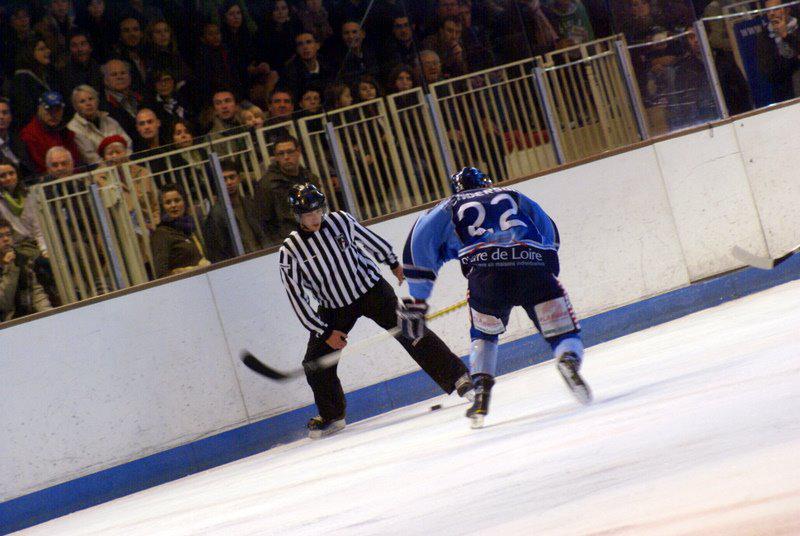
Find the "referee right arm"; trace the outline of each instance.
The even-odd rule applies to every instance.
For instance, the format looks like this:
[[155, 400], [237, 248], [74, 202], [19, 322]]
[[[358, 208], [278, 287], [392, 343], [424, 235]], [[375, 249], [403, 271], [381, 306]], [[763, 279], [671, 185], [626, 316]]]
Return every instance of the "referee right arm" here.
[[297, 259], [287, 251], [286, 247], [281, 247], [279, 259], [281, 278], [291, 304], [302, 325], [310, 331], [325, 339], [329, 337], [331, 333], [326, 323], [322, 321], [310, 303], [302, 285], [302, 275], [297, 265]]

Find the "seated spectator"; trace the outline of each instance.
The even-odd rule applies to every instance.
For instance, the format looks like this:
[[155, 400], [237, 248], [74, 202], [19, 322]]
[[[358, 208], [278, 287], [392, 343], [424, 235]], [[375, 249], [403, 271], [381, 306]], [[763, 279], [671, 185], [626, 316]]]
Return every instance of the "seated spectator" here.
[[267, 4], [267, 12], [266, 19], [256, 37], [257, 60], [265, 62], [282, 74], [285, 65], [295, 52], [294, 36], [302, 31], [302, 26], [299, 20], [294, 18], [286, 0], [270, 0]]
[[278, 243], [297, 227], [293, 212], [286, 201], [292, 188], [296, 184], [308, 182], [319, 184], [319, 179], [300, 164], [302, 154], [298, 139], [287, 135], [278, 139], [273, 147], [273, 162], [262, 179], [256, 185], [253, 197], [262, 229], [271, 244]]
[[17, 67], [10, 85], [10, 95], [15, 113], [20, 124], [26, 124], [36, 113], [38, 102], [38, 98], [42, 93], [56, 89], [56, 78], [55, 71], [51, 65], [51, 51], [42, 37], [27, 42], [19, 52], [16, 63]]
[[341, 83], [335, 83], [328, 86], [325, 91], [325, 100], [324, 104], [326, 109], [331, 111], [341, 108], [347, 107], [353, 104], [353, 99], [351, 89], [347, 84]]
[[418, 78], [428, 84], [432, 84], [440, 81], [443, 79], [442, 68], [442, 64], [438, 54], [436, 52], [429, 50], [422, 50], [419, 55], [420, 59], [419, 63], [420, 71]]
[[8, 24], [3, 24], [0, 29], [0, 63], [6, 76], [11, 77], [18, 66], [16, 64], [17, 58], [22, 50], [25, 49], [30, 41], [35, 39], [35, 34], [31, 24], [31, 19], [29, 7], [23, 4], [12, 5], [7, 12], [8, 18]]
[[87, 85], [97, 89], [103, 88], [103, 78], [100, 66], [92, 57], [93, 49], [86, 32], [77, 30], [68, 38], [69, 56], [64, 67], [59, 73], [60, 87], [69, 96], [77, 86]]
[[556, 47], [560, 49], [578, 45], [595, 39], [594, 30], [585, 8], [581, 0], [552, 0], [543, 7], [544, 12], [553, 26], [559, 37]]
[[205, 257], [202, 243], [197, 231], [194, 220], [191, 215], [187, 214], [186, 196], [176, 184], [168, 184], [163, 187], [160, 196], [160, 201], [162, 212], [161, 220], [152, 235], [150, 240], [154, 263], [154, 271], [156, 278], [183, 273], [211, 264]]
[[387, 93], [391, 94], [411, 90], [414, 86], [413, 69], [408, 65], [401, 64], [394, 67], [390, 72], [387, 78]]
[[[758, 34], [756, 44], [756, 51], [759, 69], [773, 85], [773, 98], [775, 102], [779, 102], [800, 96], [800, 32], [797, 19], [791, 15], [791, 7], [783, 7], [766, 12], [767, 23], [765, 30]], [[781, 5], [781, 0], [766, 0], [765, 7], [771, 8]]]
[[300, 33], [294, 39], [296, 46], [296, 55], [287, 63], [283, 73], [283, 81], [295, 95], [301, 95], [309, 85], [323, 86], [332, 80], [336, 75], [335, 68], [329, 65], [319, 57], [320, 44], [311, 33]]
[[378, 64], [377, 59], [371, 49], [365, 46], [366, 34], [358, 21], [352, 20], [348, 20], [341, 25], [341, 35], [345, 48], [342, 55], [341, 64], [341, 77], [347, 83], [354, 83], [362, 74], [376, 74], [378, 69]]
[[123, 60], [130, 66], [131, 86], [133, 90], [140, 93], [143, 92], [146, 86], [147, 69], [143, 44], [143, 35], [140, 21], [135, 16], [127, 16], [121, 19], [118, 26], [119, 30], [119, 39], [112, 49], [112, 57]]
[[[133, 210], [137, 202], [141, 209], [144, 220], [144, 227], [150, 231], [154, 231], [160, 220], [160, 210], [158, 202], [158, 193], [151, 174], [142, 166], [133, 164], [129, 166], [130, 176], [134, 186], [134, 193], [129, 187], [126, 181], [122, 179], [122, 187], [125, 205], [129, 210]], [[98, 149], [106, 165], [117, 167], [129, 162], [131, 153], [127, 140], [120, 135], [112, 135], [103, 140]], [[100, 174], [93, 177], [100, 187], [106, 186], [109, 178], [104, 174]], [[134, 224], [137, 234], [143, 236], [143, 230], [134, 216]], [[144, 247], [144, 241], [140, 240], [142, 247]]]
[[106, 5], [105, 0], [89, 0], [83, 6], [79, 2], [76, 20], [79, 28], [87, 32], [88, 39], [93, 46], [95, 59], [102, 64], [106, 61], [113, 45], [113, 41], [111, 33], [109, 29], [115, 25], [110, 10], [106, 9]]
[[[224, 180], [245, 253], [250, 253], [261, 250], [267, 245], [253, 201], [241, 195], [240, 188], [242, 169], [236, 162], [229, 160], [223, 160], [221, 166]], [[212, 262], [218, 262], [236, 257], [228, 223], [225, 204], [220, 197], [210, 210], [203, 224], [203, 234], [206, 241], [207, 257]]]
[[197, 75], [198, 87], [197, 95], [204, 102], [221, 88], [230, 88], [238, 94], [241, 90], [241, 82], [238, 76], [238, 68], [229, 54], [228, 50], [223, 43], [219, 25], [212, 22], [205, 22], [203, 26], [195, 63]]
[[320, 45], [324, 44], [333, 34], [333, 30], [328, 13], [324, 6], [322, 0], [302, 0], [297, 13], [302, 25], [304, 32], [312, 34]]
[[292, 93], [288, 89], [280, 88], [276, 88], [270, 96], [268, 108], [268, 124], [275, 124], [290, 120], [294, 111], [294, 102]]
[[417, 47], [415, 46], [414, 35], [415, 25], [405, 13], [394, 17], [392, 27], [391, 37], [386, 45], [381, 47], [382, 52], [381, 59], [382, 69], [384, 73], [388, 73], [395, 65], [402, 64], [412, 65], [417, 62]]
[[184, 92], [176, 90], [176, 81], [172, 73], [167, 70], [155, 70], [151, 72], [150, 78], [152, 87], [148, 105], [157, 115], [163, 123], [180, 119], [188, 119], [190, 115], [190, 106], [188, 102], [184, 97]]
[[363, 102], [369, 101], [381, 97], [382, 93], [380, 87], [375, 78], [370, 75], [363, 75], [359, 80], [357, 85], [358, 101]]
[[75, 162], [71, 152], [64, 147], [60, 146], [50, 147], [45, 156], [46, 170], [46, 175], [43, 179], [44, 182], [69, 177], [75, 173]]
[[237, 122], [241, 125], [249, 128], [255, 130], [263, 127], [266, 121], [265, 113], [261, 108], [253, 104], [249, 104], [246, 106], [241, 106], [237, 115]]
[[105, 104], [110, 116], [117, 121], [126, 133], [131, 134], [135, 132], [135, 118], [139, 108], [142, 104], [143, 99], [141, 94], [133, 90], [129, 64], [121, 60], [111, 59], [101, 68], [104, 78]]
[[547, 53], [553, 50], [558, 39], [558, 35], [542, 9], [539, 0], [496, 0], [495, 5], [496, 10], [493, 19], [492, 35], [497, 36], [495, 43], [495, 52], [502, 63], [507, 63], [522, 59]]
[[162, 124], [153, 110], [147, 108], [143, 108], [138, 111], [136, 118], [136, 130], [137, 134], [134, 141], [134, 152], [138, 152], [152, 151], [156, 150], [166, 143], [162, 142], [161, 127]]
[[78, 148], [80, 159], [84, 162], [90, 164], [102, 163], [102, 159], [98, 151], [98, 146], [107, 136], [118, 135], [125, 139], [127, 144], [131, 144], [131, 139], [116, 120], [109, 116], [107, 112], [99, 110], [99, 97], [97, 92], [93, 87], [86, 85], [80, 85], [72, 91], [72, 103], [76, 113], [67, 125], [68, 129], [75, 133], [75, 142]]
[[322, 98], [319, 90], [315, 88], [308, 88], [302, 95], [299, 104], [303, 117], [320, 114], [322, 111]]
[[191, 71], [179, 52], [174, 33], [170, 25], [164, 19], [149, 23], [145, 30], [143, 52], [148, 73], [168, 71], [174, 77], [176, 90], [180, 90], [191, 78]]
[[31, 261], [24, 255], [18, 253], [15, 249], [12, 225], [4, 219], [0, 219], [0, 321], [6, 321], [53, 309], [47, 294], [35, 275]]
[[59, 93], [50, 91], [40, 95], [37, 114], [22, 130], [20, 136], [25, 145], [36, 170], [41, 173], [47, 172], [46, 155], [52, 147], [60, 146], [68, 150], [75, 162], [80, 161], [79, 153], [75, 140], [75, 133], [68, 129], [63, 120], [65, 104], [63, 98]]
[[[176, 148], [187, 149], [191, 147], [194, 143], [194, 131], [192, 126], [187, 121], [181, 120], [173, 122], [171, 128], [172, 142]], [[171, 157], [173, 167], [184, 167], [188, 165], [199, 165], [205, 162], [209, 158], [204, 150], [198, 149], [188, 151], [184, 151]]]
[[22, 183], [16, 166], [7, 161], [0, 160], [0, 219], [6, 220], [11, 225], [18, 251], [23, 251], [29, 259], [33, 260], [40, 256], [47, 257], [47, 245], [40, 225], [36, 199]]
[[465, 55], [461, 37], [464, 26], [459, 17], [448, 17], [440, 22], [439, 30], [422, 41], [422, 48], [436, 52], [442, 62], [442, 67], [445, 78], [460, 76], [470, 71], [469, 65]]
[[15, 165], [23, 178], [30, 176], [35, 170], [31, 162], [24, 143], [11, 127], [13, 120], [13, 115], [10, 102], [7, 98], [0, 97], [0, 159], [8, 161]]
[[45, 16], [38, 22], [34, 28], [44, 38], [52, 52], [53, 58], [53, 63], [57, 68], [61, 68], [66, 61], [67, 51], [67, 41], [68, 37], [77, 27], [71, 14], [72, 7], [70, 0], [51, 0], [46, 7]]
[[239, 111], [239, 107], [236, 96], [232, 90], [223, 89], [214, 93], [212, 98], [213, 112], [213, 120], [209, 133], [215, 133], [224, 132], [240, 126], [236, 119]]
[[694, 21], [694, 14], [690, 4], [680, 0], [611, 0], [611, 10], [615, 18], [614, 23], [616, 31], [624, 33], [628, 43], [648, 42], [656, 31], [666, 31], [670, 34], [678, 33], [684, 28], [691, 26]]

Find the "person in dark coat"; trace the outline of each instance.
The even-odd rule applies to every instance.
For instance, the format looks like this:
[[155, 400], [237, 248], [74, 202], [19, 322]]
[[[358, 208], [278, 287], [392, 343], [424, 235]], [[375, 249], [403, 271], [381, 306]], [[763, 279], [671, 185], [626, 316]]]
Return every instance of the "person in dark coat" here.
[[154, 262], [154, 270], [156, 278], [187, 272], [210, 264], [204, 254], [204, 250], [193, 219], [187, 212], [185, 196], [177, 185], [169, 184], [162, 187], [160, 201], [163, 214], [160, 222], [153, 233], [151, 239], [151, 246]]
[[25, 124], [35, 116], [38, 104], [38, 97], [46, 92], [57, 90], [56, 73], [51, 64], [51, 57], [52, 53], [43, 38], [37, 38], [26, 43], [17, 55], [17, 67], [10, 85], [10, 95], [17, 119], [18, 124]]

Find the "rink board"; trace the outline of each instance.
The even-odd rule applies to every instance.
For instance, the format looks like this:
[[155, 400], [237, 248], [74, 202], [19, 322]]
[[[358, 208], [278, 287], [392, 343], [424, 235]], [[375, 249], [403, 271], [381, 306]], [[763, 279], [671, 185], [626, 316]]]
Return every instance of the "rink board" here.
[[[277, 445], [299, 439], [306, 434], [297, 424], [314, 415], [314, 407], [308, 406], [244, 426], [20, 497], [0, 504], [0, 533], [5, 534], [229, 462], [267, 450]], [[800, 255], [796, 255], [772, 271], [744, 269], [588, 318], [582, 322], [584, 340], [587, 346], [593, 346], [685, 315], [800, 278]], [[348, 393], [350, 411], [348, 419], [354, 422], [423, 400], [441, 393], [429, 378], [419, 371]], [[508, 373], [549, 359], [548, 347], [538, 334], [501, 345], [498, 358], [500, 374]]]

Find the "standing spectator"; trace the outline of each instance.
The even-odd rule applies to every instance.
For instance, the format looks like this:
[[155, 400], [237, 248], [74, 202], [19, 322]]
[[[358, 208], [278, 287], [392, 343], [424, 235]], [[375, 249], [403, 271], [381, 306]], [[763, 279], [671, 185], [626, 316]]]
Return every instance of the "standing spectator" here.
[[485, 5], [481, 5], [479, 10], [483, 15], [480, 19], [483, 23], [476, 23], [473, 14], [473, 7], [472, 0], [459, 0], [459, 17], [463, 25], [461, 40], [472, 70], [482, 70], [497, 65], [497, 60], [494, 54], [489, 38], [489, 31], [487, 27], [489, 16]]
[[390, 94], [406, 91], [412, 89], [414, 86], [413, 69], [408, 65], [401, 64], [394, 67], [390, 72], [387, 78], [387, 93]]
[[719, 118], [713, 90], [707, 76], [698, 38], [692, 31], [686, 37], [689, 47], [676, 62], [673, 68], [674, 86], [670, 92], [668, 118], [671, 131], [714, 120]]
[[60, 146], [50, 147], [45, 156], [46, 172], [45, 182], [51, 180], [64, 178], [74, 174], [75, 170], [75, 161], [70, 151], [64, 147]]
[[176, 90], [180, 90], [190, 79], [191, 75], [190, 69], [180, 54], [171, 26], [165, 20], [159, 20], [150, 23], [146, 28], [144, 39], [144, 52], [145, 62], [149, 75], [154, 71], [169, 71], [175, 80]]
[[262, 229], [271, 244], [277, 243], [293, 231], [296, 227], [296, 221], [292, 212], [286, 201], [294, 185], [310, 182], [319, 184], [319, 179], [306, 168], [300, 164], [302, 153], [298, 140], [292, 136], [286, 135], [277, 140], [273, 147], [273, 162], [262, 179], [256, 185], [253, 197], [255, 201], [259, 219]]
[[51, 304], [46, 293], [36, 277], [29, 259], [15, 251], [12, 225], [7, 221], [0, 218], [0, 321], [5, 321], [52, 309]]
[[595, 34], [585, 8], [580, 0], [552, 0], [542, 8], [560, 38], [556, 45], [557, 48], [565, 48], [584, 43], [595, 39]]
[[175, 78], [169, 70], [153, 70], [150, 75], [152, 87], [148, 106], [155, 111], [162, 123], [165, 123], [179, 119], [188, 119], [190, 116], [190, 105], [183, 96], [185, 91], [177, 91]]
[[75, 142], [78, 148], [80, 159], [87, 164], [94, 164], [102, 162], [101, 156], [98, 152], [98, 148], [103, 139], [113, 135], [120, 135], [129, 146], [132, 140], [116, 120], [109, 116], [107, 112], [99, 110], [99, 97], [97, 91], [89, 85], [80, 85], [73, 90], [71, 97], [73, 107], [76, 112], [74, 116], [67, 125], [68, 129], [75, 133]]
[[212, 98], [213, 110], [213, 121], [209, 133], [215, 133], [227, 131], [240, 126], [236, 119], [239, 107], [236, 97], [233, 91], [224, 89], [214, 93]]
[[304, 32], [312, 34], [321, 46], [334, 34], [328, 12], [325, 8], [322, 0], [302, 0], [300, 9], [298, 11], [298, 17], [302, 24]]
[[20, 67], [16, 65], [18, 55], [22, 50], [26, 48], [26, 44], [35, 38], [35, 35], [31, 25], [31, 20], [29, 8], [23, 4], [19, 4], [10, 8], [8, 12], [8, 24], [3, 24], [0, 28], [2, 35], [0, 35], [0, 62], [6, 75], [10, 77], [14, 74], [15, 68]]
[[431, 50], [422, 50], [419, 55], [420, 59], [419, 63], [420, 71], [418, 78], [428, 84], [433, 84], [443, 79], [442, 66], [441, 60], [438, 54]]
[[[158, 20], [165, 20], [164, 14], [160, 8], [152, 2], [146, 2], [143, 0], [127, 0], [127, 15], [135, 17], [145, 25]], [[159, 2], [166, 5], [169, 2]]]
[[0, 97], [0, 159], [8, 161], [15, 165], [23, 178], [30, 176], [35, 170], [29, 158], [25, 144], [11, 127], [14, 118], [12, 113], [10, 101], [4, 97]]
[[241, 106], [237, 115], [237, 121], [240, 125], [245, 126], [252, 130], [260, 129], [265, 125], [266, 119], [264, 111], [259, 107], [253, 104], [249, 104], [248, 106]]
[[442, 62], [442, 67], [445, 78], [460, 76], [470, 71], [461, 38], [464, 24], [458, 16], [442, 19], [438, 31], [424, 39], [422, 43], [423, 48], [436, 52]]
[[168, 184], [161, 189], [160, 202], [163, 215], [151, 238], [151, 245], [154, 262], [154, 270], [156, 278], [188, 272], [211, 264], [205, 257], [203, 247], [192, 216], [187, 214], [186, 197], [176, 184]]
[[558, 39], [558, 35], [542, 9], [539, 0], [497, 0], [495, 4], [496, 10], [493, 19], [493, 29], [492, 33], [498, 37], [495, 43], [497, 56], [504, 62], [510, 62], [529, 57], [544, 54], [553, 50]]
[[143, 35], [140, 21], [136, 17], [128, 16], [120, 20], [118, 27], [119, 29], [119, 39], [113, 48], [112, 56], [116, 58], [125, 61], [131, 68], [131, 85], [134, 90], [141, 93], [145, 87], [147, 72], [143, 43]]
[[163, 145], [161, 131], [161, 123], [154, 111], [147, 108], [141, 108], [138, 112], [136, 118], [136, 127], [137, 135], [134, 142], [134, 152], [154, 151]]
[[[709, 43], [711, 47], [713, 56], [713, 63], [716, 68], [720, 84], [730, 115], [737, 115], [750, 110], [753, 106], [751, 99], [750, 87], [741, 70], [736, 62], [732, 44], [729, 38], [724, 20], [709, 20], [706, 25]], [[704, 9], [702, 17], [711, 19], [723, 15], [722, 7], [734, 2], [734, 0], [712, 0]]]
[[347, 83], [354, 83], [361, 75], [368, 74], [376, 74], [378, 66], [377, 60], [372, 50], [365, 45], [366, 34], [358, 21], [352, 20], [347, 20], [341, 26], [341, 35], [345, 48], [341, 62], [341, 77]]
[[69, 50], [69, 57], [64, 67], [59, 73], [60, 87], [67, 95], [71, 94], [74, 88], [81, 85], [88, 85], [98, 90], [103, 87], [103, 78], [99, 63], [92, 57], [93, 49], [86, 32], [78, 30], [69, 36], [68, 42]]
[[36, 116], [22, 129], [20, 137], [25, 143], [29, 154], [36, 170], [42, 173], [47, 171], [46, 156], [49, 150], [53, 147], [60, 146], [66, 148], [70, 153], [74, 161], [80, 161], [79, 153], [75, 140], [75, 133], [65, 127], [63, 120], [65, 103], [61, 94], [52, 91], [43, 93], [40, 97]]
[[197, 97], [203, 100], [199, 102], [206, 102], [211, 95], [222, 88], [231, 88], [239, 94], [242, 86], [238, 76], [238, 70], [222, 40], [220, 29], [218, 24], [211, 22], [205, 22], [202, 27], [201, 42], [195, 64], [197, 75], [198, 86]]
[[295, 95], [302, 95], [306, 88], [312, 85], [323, 86], [331, 81], [336, 75], [335, 69], [319, 57], [320, 44], [312, 33], [300, 33], [294, 39], [296, 46], [296, 55], [287, 63], [283, 77], [284, 82]]
[[132, 89], [132, 83], [129, 65], [122, 60], [111, 59], [101, 69], [104, 77], [105, 103], [111, 117], [117, 121], [126, 133], [131, 134], [135, 132], [135, 118], [143, 99], [141, 95]]
[[53, 64], [58, 68], [62, 68], [66, 61], [67, 53], [67, 41], [68, 37], [77, 27], [70, 13], [72, 8], [70, 0], [50, 0], [46, 10], [45, 16], [37, 23], [34, 29], [44, 38], [53, 55]]
[[359, 79], [357, 87], [358, 98], [359, 102], [364, 102], [372, 100], [382, 96], [382, 92], [380, 87], [375, 78], [369, 75], [364, 75]]
[[320, 92], [316, 87], [311, 87], [302, 94], [299, 104], [303, 116], [305, 117], [318, 114], [322, 112], [322, 100]]
[[294, 102], [292, 93], [288, 89], [280, 88], [276, 88], [270, 96], [268, 108], [269, 123], [274, 124], [290, 120], [294, 111]]
[[11, 82], [10, 95], [18, 121], [22, 124], [27, 123], [36, 113], [38, 96], [47, 91], [54, 91], [56, 87], [56, 80], [55, 71], [51, 65], [51, 51], [44, 39], [38, 38], [27, 42], [19, 52], [17, 59], [17, 69]]
[[[184, 178], [192, 176], [191, 168], [188, 167], [201, 165], [208, 160], [208, 156], [205, 149], [195, 148], [187, 151], [185, 150], [171, 156], [170, 159], [172, 167], [178, 169], [177, 173]], [[172, 137], [171, 139], [176, 148], [183, 149], [189, 149], [193, 146], [194, 140], [194, 131], [192, 126], [187, 121], [179, 120], [172, 123], [171, 133]], [[200, 186], [195, 186], [188, 190], [197, 196], [200, 195]], [[209, 192], [207, 196], [209, 198], [213, 195]]]
[[414, 33], [415, 25], [407, 15], [403, 14], [394, 17], [392, 25], [391, 37], [386, 45], [381, 47], [382, 53], [381, 63], [383, 72], [387, 73], [395, 66], [399, 64], [414, 65], [417, 61], [417, 49], [414, 39]]
[[282, 74], [286, 63], [294, 53], [294, 37], [303, 30], [299, 20], [293, 18], [286, 0], [268, 0], [267, 5], [267, 15], [266, 20], [256, 38], [257, 47], [261, 52], [258, 59], [267, 63], [275, 70]]
[[114, 25], [114, 21], [109, 10], [106, 7], [105, 0], [88, 0], [84, 6], [78, 10], [77, 19], [78, 27], [83, 29], [87, 34], [88, 39], [94, 48], [94, 57], [101, 64], [107, 60], [108, 55], [112, 48], [113, 40], [110, 30]]
[[[241, 195], [240, 191], [241, 175], [242, 171], [240, 166], [232, 160], [223, 160], [221, 164], [223, 177], [245, 253], [250, 253], [263, 249], [267, 244], [261, 228], [253, 201]], [[220, 196], [209, 212], [203, 224], [203, 234], [206, 241], [207, 257], [212, 262], [218, 262], [236, 257], [230, 234], [225, 205]]]
[[[776, 8], [766, 12], [767, 23], [764, 31], [757, 35], [756, 50], [759, 70], [766, 75], [773, 86], [773, 95], [775, 102], [779, 102], [800, 96], [800, 32], [797, 19], [791, 15], [790, 7]], [[773, 8], [782, 4], [781, 0], [766, 0], [765, 7]]]
[[252, 79], [258, 78], [259, 75], [265, 75], [269, 73], [269, 67], [266, 63], [262, 64], [257, 64], [254, 58], [254, 50], [255, 44], [254, 35], [244, 23], [242, 0], [225, 0], [220, 10], [222, 40], [231, 56], [232, 63], [236, 65], [238, 76], [244, 86], [249, 87]]

